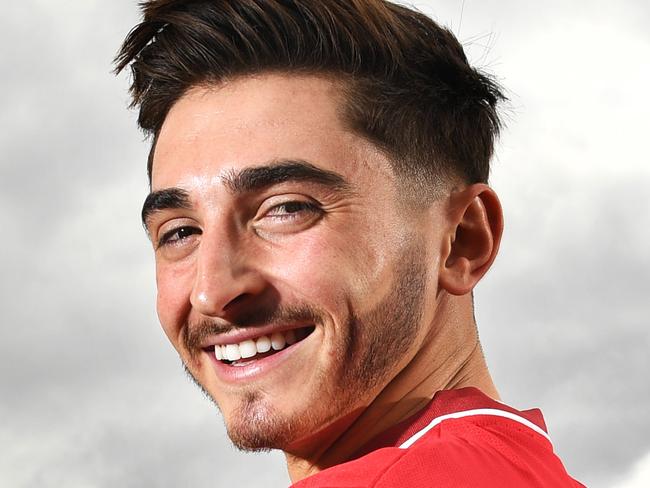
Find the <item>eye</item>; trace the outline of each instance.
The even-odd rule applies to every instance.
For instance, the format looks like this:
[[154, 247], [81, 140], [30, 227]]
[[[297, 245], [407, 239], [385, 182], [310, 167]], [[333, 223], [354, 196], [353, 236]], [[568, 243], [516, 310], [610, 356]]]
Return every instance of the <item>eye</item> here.
[[170, 230], [166, 232], [164, 232], [158, 241], [158, 247], [181, 245], [183, 242], [193, 235], [201, 234], [201, 230], [195, 227], [187, 226], [182, 226]]
[[298, 195], [283, 195], [270, 198], [264, 202], [258, 210], [258, 214], [254, 221], [254, 226], [257, 232], [268, 235], [273, 234], [291, 234], [305, 230], [313, 225], [324, 215], [324, 211], [316, 201], [307, 199]]
[[320, 213], [319, 207], [315, 203], [304, 201], [288, 201], [276, 205], [270, 208], [266, 213], [263, 218], [270, 218], [276, 220], [293, 220], [305, 216]]

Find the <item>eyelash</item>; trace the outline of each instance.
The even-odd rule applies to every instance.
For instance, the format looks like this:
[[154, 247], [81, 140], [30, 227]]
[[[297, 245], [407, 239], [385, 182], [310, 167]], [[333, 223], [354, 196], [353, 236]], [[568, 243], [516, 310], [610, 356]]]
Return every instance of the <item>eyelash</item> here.
[[[188, 226], [182, 226], [170, 230], [161, 236], [158, 242], [158, 247], [173, 245], [186, 239], [192, 235], [197, 234], [201, 234], [200, 229], [194, 227]], [[184, 231], [188, 231], [188, 234], [181, 236], [180, 234]], [[177, 239], [172, 239], [173, 236], [178, 234], [179, 235]]]
[[[264, 218], [266, 217], [280, 220], [295, 219], [298, 214], [304, 211], [313, 213], [320, 212], [320, 208], [314, 203], [305, 201], [288, 201], [276, 205], [272, 207], [265, 213]], [[273, 212], [279, 209], [284, 209], [283, 213], [279, 215], [273, 215]], [[287, 211], [289, 207], [299, 207], [292, 212]]]

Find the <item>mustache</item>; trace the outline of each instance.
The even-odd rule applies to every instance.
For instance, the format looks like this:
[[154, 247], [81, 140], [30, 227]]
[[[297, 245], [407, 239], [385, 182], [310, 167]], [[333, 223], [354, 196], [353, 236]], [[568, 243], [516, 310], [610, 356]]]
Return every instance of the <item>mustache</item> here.
[[304, 304], [277, 306], [272, 309], [267, 308], [253, 309], [244, 312], [234, 321], [229, 321], [219, 318], [204, 318], [194, 321], [188, 321], [183, 329], [182, 339], [185, 347], [191, 352], [199, 350], [207, 337], [225, 333], [235, 330], [277, 323], [282, 324], [294, 322], [306, 322], [315, 324], [323, 321], [324, 313], [312, 305]]

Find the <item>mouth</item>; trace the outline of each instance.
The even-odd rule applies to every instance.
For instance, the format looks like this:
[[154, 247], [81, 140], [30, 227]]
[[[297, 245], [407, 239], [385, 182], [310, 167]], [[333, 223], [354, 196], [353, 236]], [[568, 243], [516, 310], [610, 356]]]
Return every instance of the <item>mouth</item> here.
[[217, 344], [205, 350], [214, 356], [217, 361], [225, 365], [232, 367], [241, 367], [249, 365], [261, 359], [271, 356], [300, 342], [310, 335], [315, 330], [315, 326], [306, 326], [306, 327], [291, 329], [251, 338], [245, 340], [237, 343]]

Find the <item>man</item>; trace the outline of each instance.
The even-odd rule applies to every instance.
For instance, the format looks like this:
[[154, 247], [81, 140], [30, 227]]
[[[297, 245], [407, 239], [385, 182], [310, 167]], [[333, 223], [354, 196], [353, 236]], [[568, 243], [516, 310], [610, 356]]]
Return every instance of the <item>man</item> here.
[[570, 478], [554, 454], [539, 410], [520, 412], [501, 403], [481, 351], [473, 315], [472, 289], [492, 265], [502, 234], [502, 212], [496, 195], [487, 182], [494, 140], [500, 127], [496, 106], [503, 97], [496, 83], [470, 67], [454, 35], [418, 12], [381, 0], [153, 0], [143, 3], [144, 20], [128, 36], [117, 59], [117, 71], [131, 65], [133, 103], [140, 108], [139, 124], [153, 139], [148, 165], [151, 188], [141, 215], [155, 250], [160, 322], [190, 374], [221, 410], [232, 442], [244, 450], [282, 449], [295, 487], [482, 486], [582, 486]]

